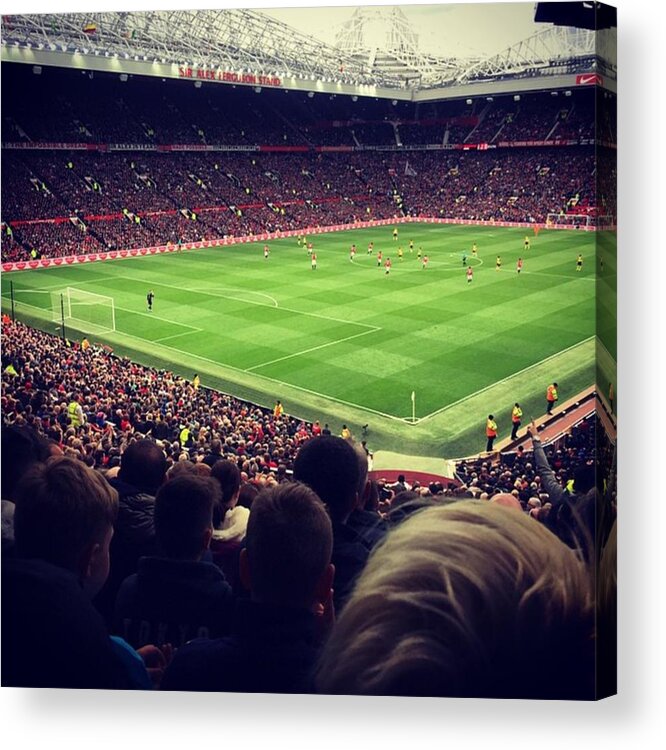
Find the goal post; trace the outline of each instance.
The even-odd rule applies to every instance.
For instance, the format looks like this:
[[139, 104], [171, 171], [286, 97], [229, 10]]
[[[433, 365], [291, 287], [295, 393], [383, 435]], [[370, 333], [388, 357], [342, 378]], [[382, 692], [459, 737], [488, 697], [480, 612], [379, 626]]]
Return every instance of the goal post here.
[[548, 213], [545, 226], [546, 229], [561, 228], [575, 229], [582, 228], [603, 228], [614, 227], [616, 223], [615, 218], [609, 215], [572, 214]]
[[100, 333], [112, 332], [116, 330], [115, 319], [115, 307], [113, 298], [72, 287], [67, 287], [59, 291], [51, 293], [53, 320], [60, 321], [63, 317], [66, 322], [85, 333]]

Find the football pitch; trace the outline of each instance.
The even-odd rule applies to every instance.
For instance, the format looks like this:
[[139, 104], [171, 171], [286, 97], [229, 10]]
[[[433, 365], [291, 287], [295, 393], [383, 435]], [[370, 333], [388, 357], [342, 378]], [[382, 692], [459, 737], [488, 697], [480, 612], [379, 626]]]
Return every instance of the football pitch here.
[[[306, 249], [293, 237], [270, 241], [267, 260], [260, 242], [14, 273], [2, 276], [2, 308], [9, 311], [12, 281], [17, 317], [54, 333], [60, 330], [52, 315], [52, 298], [68, 287], [113, 298], [116, 331], [91, 334], [82, 323], [66, 320], [68, 337], [108, 343], [116, 353], [190, 378], [198, 372], [204, 384], [269, 407], [279, 398], [290, 415], [329, 423], [335, 433], [347, 422], [357, 438], [366, 435], [370, 448], [449, 458], [483, 451], [486, 416], [493, 412], [503, 439], [510, 431], [510, 409], [519, 400], [527, 420], [544, 414], [546, 385], [556, 380], [562, 402], [594, 383], [597, 323], [596, 293], [614, 309], [616, 263], [614, 245], [593, 232], [543, 230], [535, 237], [529, 229], [530, 250], [523, 249], [526, 229], [450, 225], [400, 224], [398, 241], [393, 241], [390, 225], [309, 236], [317, 256], [317, 269], [313, 271]], [[611, 369], [615, 359], [615, 328], [598, 325]], [[609, 284], [598, 284], [601, 251]], [[146, 295], [151, 288], [156, 294], [152, 312], [147, 310]], [[426, 269], [418, 257], [419, 247], [430, 258]], [[466, 265], [473, 268], [473, 281], [467, 283]], [[584, 260], [581, 272], [575, 269], [579, 252]], [[393, 264], [389, 275], [384, 270], [387, 256]], [[518, 257], [524, 258], [521, 274], [516, 271]], [[356, 244], [356, 256], [350, 261], [351, 243]], [[496, 270], [496, 255], [502, 256], [501, 270]], [[472, 243], [478, 245], [478, 258], [472, 255]]]

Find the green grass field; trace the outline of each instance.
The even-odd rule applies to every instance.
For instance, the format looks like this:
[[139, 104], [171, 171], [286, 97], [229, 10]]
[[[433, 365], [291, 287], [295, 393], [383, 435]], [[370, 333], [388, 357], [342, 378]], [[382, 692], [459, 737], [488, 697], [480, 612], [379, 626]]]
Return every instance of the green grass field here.
[[[616, 261], [613, 242], [603, 244], [604, 273], [614, 280], [602, 288], [597, 283], [597, 234], [546, 230], [531, 238], [531, 250], [523, 252], [524, 229], [416, 224], [400, 226], [399, 242], [392, 241], [390, 226], [312, 236], [319, 268], [312, 271], [307, 253], [293, 237], [270, 242], [270, 258], [263, 259], [263, 242], [9, 274], [2, 277], [3, 310], [9, 309], [10, 280], [13, 284], [17, 316], [55, 333], [51, 312], [52, 294], [69, 286], [114, 298], [116, 332], [90, 336], [143, 363], [169, 368], [189, 377], [198, 371], [203, 383], [268, 406], [280, 398], [289, 414], [328, 422], [337, 431], [345, 421], [358, 437], [367, 422], [369, 447], [406, 453], [445, 457], [468, 455], [483, 450], [486, 414], [495, 414], [503, 438], [510, 430], [510, 407], [519, 400], [527, 417], [543, 415], [545, 387], [558, 380], [562, 402], [595, 382], [595, 335], [598, 326], [609, 360], [609, 381], [615, 358], [615, 322], [598, 323], [595, 302], [596, 287], [608, 310], [614, 309]], [[389, 276], [366, 251], [370, 240], [394, 263]], [[474, 270], [474, 281], [468, 285], [461, 257], [464, 250]], [[151, 287], [156, 292], [153, 313], [146, 310], [146, 294]], [[419, 245], [431, 260], [425, 271], [416, 257]], [[578, 252], [584, 256], [583, 272], [575, 272]], [[69, 335], [80, 338], [73, 321], [67, 321]], [[350, 243], [357, 244], [357, 257], [350, 263]], [[517, 257], [524, 257], [523, 272], [516, 274]], [[472, 242], [478, 243], [479, 258], [471, 257]], [[494, 269], [498, 253], [503, 260], [500, 273]], [[415, 394], [415, 420], [412, 424], [412, 390]], [[403, 246], [403, 261], [398, 261], [398, 245]]]

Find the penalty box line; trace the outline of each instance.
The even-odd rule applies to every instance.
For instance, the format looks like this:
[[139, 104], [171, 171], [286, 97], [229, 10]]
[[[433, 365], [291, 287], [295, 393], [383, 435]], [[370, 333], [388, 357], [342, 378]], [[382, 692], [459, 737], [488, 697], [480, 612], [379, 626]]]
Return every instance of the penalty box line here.
[[291, 354], [287, 355], [247, 368], [246, 368], [245, 372], [252, 372], [263, 367], [319, 350], [363, 336], [382, 330], [380, 327], [373, 327], [372, 329], [363, 331], [359, 333], [316, 346]]
[[[271, 297], [273, 304], [267, 304], [263, 302], [240, 298], [217, 292], [203, 288], [193, 289], [186, 287], [174, 285], [158, 281], [152, 281], [155, 288], [162, 287], [174, 289], [183, 292], [198, 293], [222, 299], [228, 299], [248, 304], [267, 308], [271, 308], [300, 315], [366, 328], [370, 331], [380, 330], [377, 326], [357, 321], [338, 318], [316, 313], [291, 308], [280, 305], [276, 299]], [[237, 289], [236, 292], [251, 294], [255, 294], [270, 297], [268, 295], [252, 290], [247, 290]], [[118, 278], [125, 278], [132, 281], [138, 281], [136, 277], [119, 276]]]

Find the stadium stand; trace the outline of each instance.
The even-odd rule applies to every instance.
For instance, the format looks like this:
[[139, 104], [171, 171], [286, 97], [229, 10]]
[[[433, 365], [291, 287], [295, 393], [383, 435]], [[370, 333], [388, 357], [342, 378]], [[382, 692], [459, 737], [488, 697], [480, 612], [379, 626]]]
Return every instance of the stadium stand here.
[[[153, 96], [152, 82], [134, 78], [129, 86], [108, 75], [92, 79], [61, 70], [35, 77], [20, 66], [9, 66], [10, 78], [30, 94], [3, 102], [3, 222], [12, 228], [13, 242], [3, 242], [2, 262], [29, 260], [33, 249], [43, 258], [164, 245], [179, 238], [187, 242], [403, 216], [544, 223], [548, 215], [571, 209], [570, 200], [612, 216], [613, 197], [586, 194], [585, 187], [594, 183], [593, 91], [576, 91], [554, 97], [548, 92], [470, 104], [460, 101], [416, 105], [369, 99], [353, 102], [352, 98], [266, 91], [260, 96], [243, 88], [224, 87], [224, 117], [220, 116], [220, 99], [211, 102], [210, 93], [169, 82], [161, 83], [161, 97]], [[607, 107], [599, 140], [612, 145], [616, 128]], [[438, 150], [396, 151], [397, 146], [439, 146]], [[247, 148], [251, 151], [198, 151], [216, 146]], [[330, 145], [349, 149], [340, 153], [324, 151]]]

